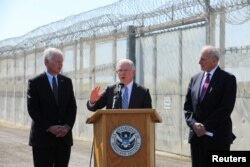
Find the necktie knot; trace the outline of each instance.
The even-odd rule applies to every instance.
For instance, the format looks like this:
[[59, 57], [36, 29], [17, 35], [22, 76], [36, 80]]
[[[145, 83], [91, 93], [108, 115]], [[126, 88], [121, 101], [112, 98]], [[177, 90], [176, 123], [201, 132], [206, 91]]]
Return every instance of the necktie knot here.
[[210, 73], [207, 73], [206, 76], [206, 81], [209, 82], [210, 80]]

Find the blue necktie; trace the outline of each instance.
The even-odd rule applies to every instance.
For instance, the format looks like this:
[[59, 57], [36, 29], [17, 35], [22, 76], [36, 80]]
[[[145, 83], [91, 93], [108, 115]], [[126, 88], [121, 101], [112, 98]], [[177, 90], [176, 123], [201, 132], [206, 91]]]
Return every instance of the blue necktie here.
[[122, 98], [122, 109], [127, 109], [128, 107], [128, 103], [129, 105], [128, 100], [128, 90], [127, 86], [124, 86], [124, 90], [125, 88]]

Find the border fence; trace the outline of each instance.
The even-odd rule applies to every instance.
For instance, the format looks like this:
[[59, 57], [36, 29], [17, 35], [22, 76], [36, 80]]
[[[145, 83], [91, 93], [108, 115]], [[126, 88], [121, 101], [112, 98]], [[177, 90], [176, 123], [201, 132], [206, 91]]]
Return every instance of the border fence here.
[[7, 39], [0, 42], [0, 121], [14, 124], [26, 127], [30, 126], [31, 121], [27, 111], [26, 101], [27, 85], [29, 79], [43, 72], [45, 68], [43, 62], [43, 50], [50, 46], [61, 48], [64, 54], [64, 65], [62, 73], [70, 77], [73, 81], [78, 110], [76, 121], [73, 131], [75, 138], [91, 141], [93, 137], [92, 126], [85, 124], [85, 120], [92, 113], [87, 110], [86, 105], [91, 89], [96, 85], [100, 85], [103, 90], [107, 85], [116, 81], [115, 66], [116, 62], [123, 58], [131, 58], [136, 64], [136, 82], [148, 87], [152, 96], [153, 106], [163, 119], [162, 123], [156, 125], [156, 150], [181, 155], [190, 155], [187, 141], [188, 129], [185, 123], [183, 109], [183, 105], [189, 80], [192, 75], [200, 71], [199, 63], [199, 50], [206, 44], [215, 45], [221, 51], [220, 66], [236, 76], [238, 87], [236, 105], [232, 115], [233, 121], [233, 129], [237, 138], [231, 149], [238, 150], [250, 150], [248, 143], [250, 136], [248, 132], [250, 126], [250, 26], [250, 0], [121, 0], [113, 4], [66, 18], [62, 20], [40, 27], [20, 37]]

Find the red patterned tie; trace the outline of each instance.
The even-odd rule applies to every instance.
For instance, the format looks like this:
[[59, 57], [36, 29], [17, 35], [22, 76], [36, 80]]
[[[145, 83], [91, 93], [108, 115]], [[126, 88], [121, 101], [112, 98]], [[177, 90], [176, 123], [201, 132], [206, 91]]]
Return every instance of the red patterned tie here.
[[202, 87], [201, 93], [200, 94], [200, 98], [199, 98], [201, 102], [203, 100], [204, 96], [209, 85], [210, 79], [210, 73], [208, 73], [207, 72], [205, 81]]

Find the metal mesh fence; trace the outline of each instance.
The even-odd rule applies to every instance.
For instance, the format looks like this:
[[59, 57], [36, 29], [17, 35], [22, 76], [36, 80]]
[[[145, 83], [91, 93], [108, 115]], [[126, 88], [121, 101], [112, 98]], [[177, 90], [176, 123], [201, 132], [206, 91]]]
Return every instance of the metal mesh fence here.
[[[238, 138], [233, 145], [233, 149], [249, 149], [247, 142], [250, 138], [246, 132], [250, 125], [249, 113], [250, 107], [249, 97], [250, 93], [249, 84], [250, 47], [249, 46], [250, 4], [249, 0], [242, 0], [238, 1], [230, 0], [122, 0], [118, 2], [98, 9], [72, 16], [51, 24], [40, 27], [20, 37], [0, 41], [0, 121], [5, 121], [24, 126], [30, 127], [30, 119], [27, 112], [26, 103], [27, 80], [44, 71], [43, 58], [43, 50], [50, 45], [60, 48], [64, 54], [64, 65], [62, 73], [70, 77], [73, 81], [78, 107], [78, 113], [75, 125], [73, 130], [75, 138], [80, 138], [86, 140], [92, 140], [92, 125], [85, 125], [85, 120], [90, 114], [85, 105], [92, 87], [99, 84], [103, 90], [109, 84], [117, 80], [114, 70], [117, 60], [131, 57], [130, 36], [135, 38], [136, 81], [149, 88], [153, 101], [153, 106], [162, 117], [163, 123], [156, 125], [156, 149], [161, 151], [184, 155], [189, 155], [189, 146], [187, 142], [187, 136], [188, 130], [183, 117], [183, 105], [188, 83], [191, 76], [200, 70], [198, 63], [200, 49], [206, 44], [210, 43], [221, 49], [223, 57], [219, 65], [236, 76], [238, 85], [237, 101], [233, 114], [234, 130]], [[235, 28], [246, 28], [245, 34], [240, 34], [240, 39], [236, 42], [239, 32]]]

